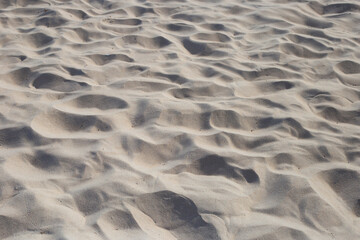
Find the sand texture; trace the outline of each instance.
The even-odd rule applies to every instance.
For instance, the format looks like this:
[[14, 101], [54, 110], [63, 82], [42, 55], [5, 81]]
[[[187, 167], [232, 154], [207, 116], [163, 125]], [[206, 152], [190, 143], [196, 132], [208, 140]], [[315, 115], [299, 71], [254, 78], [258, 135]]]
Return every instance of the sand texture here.
[[0, 0], [0, 240], [289, 240], [360, 240], [360, 1], [356, 0], [128, 0]]

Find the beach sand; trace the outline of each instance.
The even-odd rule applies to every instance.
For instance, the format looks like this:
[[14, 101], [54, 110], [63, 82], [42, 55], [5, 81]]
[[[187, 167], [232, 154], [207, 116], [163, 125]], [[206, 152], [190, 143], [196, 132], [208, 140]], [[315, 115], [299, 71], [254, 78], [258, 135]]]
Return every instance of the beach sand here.
[[272, 0], [129, 0], [0, 0], [0, 240], [147, 240], [262, 240], [293, 239], [299, 240], [360, 239], [360, 2], [355, 0], [340, 1]]

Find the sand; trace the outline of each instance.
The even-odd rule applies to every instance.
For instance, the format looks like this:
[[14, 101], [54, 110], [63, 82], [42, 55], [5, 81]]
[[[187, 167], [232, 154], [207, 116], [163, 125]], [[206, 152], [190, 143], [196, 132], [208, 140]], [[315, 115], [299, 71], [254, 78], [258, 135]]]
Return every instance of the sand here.
[[327, 0], [176, 0], [0, 0], [0, 239], [5, 240], [143, 240], [147, 239], [164, 240], [259, 240], [292, 239], [301, 240], [360, 239], [360, 2], [356, 0], [337, 1]]

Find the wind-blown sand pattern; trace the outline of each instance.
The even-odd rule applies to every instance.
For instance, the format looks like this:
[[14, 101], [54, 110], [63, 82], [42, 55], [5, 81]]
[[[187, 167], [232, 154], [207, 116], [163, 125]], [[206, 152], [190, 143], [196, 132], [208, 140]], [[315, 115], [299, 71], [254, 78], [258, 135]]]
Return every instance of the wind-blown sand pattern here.
[[0, 240], [61, 240], [186, 239], [259, 240], [292, 239], [300, 240], [360, 239], [360, 2], [355, 0], [338, 1], [274, 0], [133, 0], [127, 1], [105, 0], [0, 0]]

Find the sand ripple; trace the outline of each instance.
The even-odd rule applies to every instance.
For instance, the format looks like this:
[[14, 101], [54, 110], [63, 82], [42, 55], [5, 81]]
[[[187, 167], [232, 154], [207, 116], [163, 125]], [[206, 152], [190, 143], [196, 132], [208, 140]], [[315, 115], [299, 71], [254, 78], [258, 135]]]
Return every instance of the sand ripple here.
[[0, 231], [0, 238], [5, 240], [26, 239], [237, 239], [245, 240], [296, 239], [301, 240], [360, 239], [360, 208], [360, 59], [360, 5], [358, 1], [301, 1], [289, 0], [249, 1], [157, 0], [143, 1], [87, 0], [60, 1], [52, 0], [0, 0], [0, 7]]

